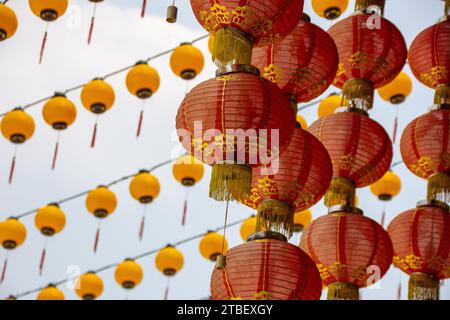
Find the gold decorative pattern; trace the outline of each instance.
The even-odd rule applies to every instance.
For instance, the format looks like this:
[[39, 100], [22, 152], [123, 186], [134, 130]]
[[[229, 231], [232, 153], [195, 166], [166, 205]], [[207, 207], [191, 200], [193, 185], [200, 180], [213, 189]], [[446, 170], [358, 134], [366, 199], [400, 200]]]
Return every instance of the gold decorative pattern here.
[[263, 77], [273, 83], [277, 83], [280, 78], [281, 72], [281, 70], [274, 64], [269, 64], [268, 66], [264, 67], [264, 70]]
[[343, 155], [340, 160], [340, 169], [343, 170], [351, 170], [352, 167], [354, 162], [354, 158], [353, 155], [349, 154], [345, 154], [347, 155]]
[[254, 294], [254, 300], [268, 300], [273, 296], [270, 292], [266, 291], [261, 291], [259, 292]]
[[352, 68], [357, 69], [364, 69], [367, 61], [367, 54], [363, 52], [359, 51], [353, 54], [349, 57], [349, 61], [352, 66]]
[[428, 175], [432, 173], [432, 170], [433, 162], [431, 158], [427, 156], [422, 156], [416, 163], [411, 165], [411, 170], [417, 175], [424, 178], [428, 176]]
[[278, 194], [278, 189], [275, 180], [267, 176], [264, 177], [258, 181], [257, 187], [261, 189], [261, 190], [265, 195], [269, 196], [273, 195]]

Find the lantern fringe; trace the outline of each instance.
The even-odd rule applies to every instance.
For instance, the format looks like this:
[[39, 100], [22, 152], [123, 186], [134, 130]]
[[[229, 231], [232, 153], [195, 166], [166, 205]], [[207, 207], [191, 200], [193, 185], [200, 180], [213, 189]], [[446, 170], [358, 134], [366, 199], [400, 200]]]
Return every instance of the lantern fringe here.
[[145, 13], [146, 9], [147, 0], [143, 0], [142, 5], [141, 14], [141, 18], [144, 18], [145, 17]]
[[428, 178], [427, 193], [427, 200], [435, 200], [443, 202], [450, 202], [450, 173], [443, 172], [434, 175]]
[[334, 177], [331, 182], [330, 186], [325, 196], [324, 202], [327, 207], [331, 207], [337, 205], [349, 205], [353, 206], [355, 202], [355, 186], [353, 182], [346, 178], [342, 177]]
[[356, 285], [352, 283], [342, 282], [337, 282], [329, 285], [328, 288], [327, 296], [327, 300], [359, 300], [359, 289]]
[[230, 64], [251, 64], [253, 46], [253, 42], [241, 31], [231, 28], [225, 28], [218, 31], [215, 35], [215, 39], [213, 53], [213, 60], [218, 67], [220, 68]]
[[266, 200], [261, 203], [258, 207], [257, 219], [256, 224], [256, 231], [272, 231], [280, 233], [284, 235], [288, 238], [291, 238], [293, 233], [294, 227], [294, 214], [293, 210], [290, 205], [284, 202], [277, 200]]
[[440, 286], [439, 280], [430, 275], [422, 273], [415, 273], [410, 276], [409, 280], [408, 293], [408, 300], [439, 300], [439, 294]]
[[444, 84], [439, 86], [435, 89], [434, 104], [441, 106], [444, 105], [449, 106], [450, 104], [450, 85], [448, 85]]
[[224, 201], [237, 200], [242, 201], [249, 195], [251, 188], [252, 172], [252, 168], [246, 165], [232, 164], [215, 164], [212, 169], [209, 192], [210, 197], [218, 201]]
[[360, 109], [366, 111], [370, 110], [373, 106], [374, 96], [374, 87], [372, 82], [368, 80], [361, 78], [351, 79], [346, 81], [343, 88], [343, 99], [348, 107]]

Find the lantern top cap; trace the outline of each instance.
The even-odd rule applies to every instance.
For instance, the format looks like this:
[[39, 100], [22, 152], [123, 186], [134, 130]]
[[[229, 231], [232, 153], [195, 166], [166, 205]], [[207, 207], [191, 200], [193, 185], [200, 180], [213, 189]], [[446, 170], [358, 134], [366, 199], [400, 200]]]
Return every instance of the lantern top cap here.
[[360, 209], [356, 207], [348, 205], [336, 205], [331, 207], [330, 207], [328, 212], [329, 214], [338, 213], [346, 213], [363, 215], [363, 210]]
[[55, 92], [54, 95], [54, 97], [66, 97], [66, 95], [62, 92]]
[[267, 239], [277, 240], [285, 242], [287, 242], [287, 238], [283, 235], [281, 233], [270, 231], [260, 231], [262, 232], [258, 232], [254, 233], [247, 238], [247, 240], [248, 242], [253, 241]]
[[434, 200], [424, 200], [417, 202], [416, 208], [430, 207], [433, 207], [440, 208], [448, 212], [449, 212], [450, 208], [449, 207], [446, 203], [440, 201]]
[[236, 73], [248, 73], [260, 76], [260, 72], [259, 69], [254, 66], [246, 64], [232, 64], [219, 68], [216, 72], [216, 77], [218, 77], [229, 74]]

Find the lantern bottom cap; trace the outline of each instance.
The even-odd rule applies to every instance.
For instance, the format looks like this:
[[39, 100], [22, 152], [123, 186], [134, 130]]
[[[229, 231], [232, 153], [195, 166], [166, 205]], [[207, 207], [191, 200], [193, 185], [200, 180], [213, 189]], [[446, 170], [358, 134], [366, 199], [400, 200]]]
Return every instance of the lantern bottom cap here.
[[6, 39], [7, 38], [7, 34], [5, 30], [1, 29], [0, 30], [0, 41], [2, 41]]
[[151, 196], [143, 196], [139, 198], [139, 202], [142, 204], [148, 204], [152, 202], [153, 201], [153, 197]]
[[324, 17], [329, 20], [333, 20], [339, 18], [342, 13], [340, 8], [338, 7], [329, 7], [331, 8], [327, 8], [324, 12]]
[[197, 74], [196, 73], [194, 70], [190, 69], [185, 69], [187, 70], [183, 70], [180, 74], [180, 77], [185, 80], [191, 80], [195, 78]]
[[195, 184], [195, 179], [188, 177], [186, 177], [181, 180], [181, 184], [186, 187], [194, 186]]
[[55, 234], [55, 230], [53, 228], [49, 227], [44, 227], [41, 229], [41, 233], [46, 236], [53, 236]]
[[163, 270], [163, 274], [166, 276], [174, 276], [176, 274], [176, 270], [172, 268], [167, 268]]
[[25, 142], [26, 141], [26, 137], [22, 134], [14, 134], [10, 136], [10, 141], [15, 144], [21, 144]]
[[394, 105], [403, 103], [406, 99], [406, 96], [403, 94], [398, 94], [393, 96], [389, 99], [392, 104], [394, 104]]
[[135, 287], [135, 283], [131, 281], [125, 281], [122, 283], [122, 287], [125, 289], [133, 289]]
[[141, 99], [146, 99], [151, 97], [153, 93], [151, 89], [147, 88], [141, 88], [136, 92], [136, 96]]
[[66, 122], [56, 122], [52, 124], [52, 128], [56, 130], [63, 130], [67, 129], [68, 125]]
[[50, 22], [54, 21], [58, 18], [58, 14], [55, 10], [51, 9], [46, 9], [41, 11], [40, 16], [44, 21]]
[[17, 242], [13, 240], [5, 240], [2, 244], [3, 248], [7, 250], [12, 250], [16, 248], [17, 246]]

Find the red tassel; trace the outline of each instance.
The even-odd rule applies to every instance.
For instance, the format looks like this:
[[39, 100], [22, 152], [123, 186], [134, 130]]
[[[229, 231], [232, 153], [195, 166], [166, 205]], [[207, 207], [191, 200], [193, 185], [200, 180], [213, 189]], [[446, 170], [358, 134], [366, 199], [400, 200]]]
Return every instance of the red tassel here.
[[16, 159], [16, 156], [14, 155], [12, 159], [10, 170], [9, 179], [9, 184], [13, 183], [12, 182], [15, 168]]
[[39, 275], [42, 276], [43, 270], [44, 265], [46, 256], [46, 251], [45, 247], [44, 247], [42, 252], [39, 266]]
[[58, 154], [59, 146], [59, 142], [56, 142], [55, 146], [53, 159], [52, 164], [52, 170], [55, 170], [56, 162]]
[[139, 241], [142, 241], [144, 233], [145, 221], [145, 216], [143, 215], [142, 217], [140, 226], [139, 231]]
[[142, 126], [144, 113], [144, 110], [141, 110], [139, 119], [138, 123], [137, 132], [136, 136], [139, 137], [141, 133]]
[[0, 281], [0, 283], [3, 283], [4, 280], [6, 275], [7, 266], [8, 262], [8, 258], [7, 257], [4, 261], [4, 263], [1, 276]]
[[43, 59], [44, 52], [47, 40], [47, 36], [48, 34], [47, 29], [44, 34], [41, 46], [39, 60], [39, 64], [41, 64]]
[[397, 293], [397, 300], [401, 300], [401, 292], [402, 294], [401, 290], [402, 292], [401, 288], [402, 290], [401, 285], [401, 281], [398, 286]]
[[146, 9], [147, 0], [143, 0], [141, 14], [141, 18], [144, 18]]
[[98, 227], [95, 238], [94, 244], [94, 248], [93, 250], [95, 254], [97, 251], [99, 241], [100, 237], [100, 227]]
[[168, 300], [169, 290], [169, 286], [168, 284], [165, 290], [164, 296], [164, 300]]
[[91, 148], [94, 148], [95, 146], [96, 139], [97, 133], [97, 121], [94, 126], [94, 127], [91, 143]]
[[397, 142], [396, 141], [396, 139], [398, 128], [398, 116], [396, 116], [394, 122], [393, 137], [393, 143]]
[[187, 207], [187, 199], [186, 201], [185, 199], [184, 204], [182, 219], [182, 226], [185, 226], [186, 219]]
[[386, 211], [387, 210], [383, 209], [382, 215], [380, 223], [383, 228], [384, 228], [385, 219]]
[[91, 21], [88, 37], [88, 45], [90, 45], [92, 37], [95, 21], [95, 18], [96, 17], [92, 16]]

